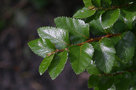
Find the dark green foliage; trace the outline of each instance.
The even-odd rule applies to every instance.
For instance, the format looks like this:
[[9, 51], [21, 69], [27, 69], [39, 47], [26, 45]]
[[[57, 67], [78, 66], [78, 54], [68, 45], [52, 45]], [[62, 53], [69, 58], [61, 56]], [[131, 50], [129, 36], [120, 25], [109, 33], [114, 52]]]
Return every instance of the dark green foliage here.
[[74, 46], [69, 48], [69, 52], [70, 50], [69, 56], [72, 67], [76, 74], [79, 74], [84, 71], [89, 64], [91, 62], [94, 50], [92, 45], [88, 43], [85, 44], [80, 46]]
[[120, 10], [118, 9], [114, 10], [109, 10], [103, 13], [100, 17], [100, 21], [103, 28], [103, 29], [107, 29], [111, 27], [118, 19], [120, 14]]
[[135, 45], [136, 41], [135, 43], [135, 35], [131, 32], [129, 31], [125, 33], [124, 34], [121, 40], [117, 43], [116, 48], [117, 54], [116, 52], [117, 56], [121, 59], [121, 62], [126, 63], [127, 63], [132, 59], [134, 55], [135, 47], [136, 43]]
[[39, 72], [41, 76], [46, 70], [47, 70], [50, 65], [50, 63], [51, 63], [54, 56], [55, 55], [50, 55], [52, 56], [48, 56], [45, 58], [44, 59], [41, 63], [39, 67]]
[[109, 73], [112, 69], [115, 59], [115, 53], [116, 53], [115, 49], [111, 40], [107, 38], [102, 39], [101, 41], [98, 41], [100, 42], [96, 44], [94, 48], [95, 50], [94, 58], [93, 58], [96, 62], [96, 66], [102, 71], [106, 73]]
[[56, 28], [54, 27], [42, 27], [38, 29], [38, 33], [40, 38], [29, 42], [28, 44], [34, 53], [44, 58], [39, 67], [39, 71], [41, 75], [47, 70], [52, 79], [55, 79], [63, 70], [68, 58], [69, 58], [73, 71], [78, 75], [86, 70], [90, 75], [88, 83], [88, 87], [97, 90], [135, 90], [136, 88], [136, 37], [135, 39], [136, 31], [136, 5], [135, 0], [83, 0], [85, 7], [79, 10], [74, 14], [73, 18], [65, 17], [59, 17], [55, 19]]
[[55, 79], [61, 72], [63, 70], [67, 60], [68, 56], [68, 52], [67, 51], [63, 51], [65, 52], [62, 52], [56, 55], [53, 60], [49, 68], [49, 73], [52, 79]]

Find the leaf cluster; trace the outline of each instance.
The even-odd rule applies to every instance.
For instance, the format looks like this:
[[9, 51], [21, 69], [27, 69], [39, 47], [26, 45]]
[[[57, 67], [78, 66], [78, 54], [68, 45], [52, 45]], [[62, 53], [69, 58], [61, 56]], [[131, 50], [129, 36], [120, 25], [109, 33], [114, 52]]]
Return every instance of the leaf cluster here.
[[56, 27], [50, 27], [48, 26], [39, 28], [38, 31], [39, 38], [31, 41], [28, 44], [32, 51], [36, 54], [44, 58], [39, 67], [39, 72], [41, 76], [48, 69], [49, 74], [52, 79], [55, 79], [63, 70], [68, 59], [69, 60], [73, 70], [77, 74], [87, 71], [90, 76], [88, 83], [88, 87], [97, 90], [129, 90], [127, 89], [135, 90], [136, 88], [135, 83], [136, 85], [136, 36], [136, 31], [135, 33], [136, 25], [136, 4], [135, 0], [83, 0], [85, 6], [77, 11], [73, 16], [73, 18], [67, 17], [58, 17], [54, 19]]

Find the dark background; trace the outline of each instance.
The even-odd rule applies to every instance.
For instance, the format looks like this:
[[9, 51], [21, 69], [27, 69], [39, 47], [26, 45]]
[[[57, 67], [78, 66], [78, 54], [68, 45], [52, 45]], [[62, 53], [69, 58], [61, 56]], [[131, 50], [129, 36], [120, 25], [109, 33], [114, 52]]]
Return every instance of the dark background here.
[[68, 61], [65, 68], [63, 72], [61, 73], [57, 79], [53, 80], [52, 81], [47, 72], [44, 75], [40, 76], [38, 72], [38, 66], [42, 60], [43, 59], [33, 53], [32, 52], [27, 45], [28, 41], [38, 38], [37, 29], [38, 27], [45, 26], [55, 26], [54, 23], [54, 18], [60, 16], [65, 16], [72, 17], [72, 16], [75, 11], [83, 6], [82, 0], [0, 0], [0, 90], [89, 90], [87, 87], [87, 82], [89, 75], [86, 73], [81, 73], [83, 74], [77, 76], [73, 71]]

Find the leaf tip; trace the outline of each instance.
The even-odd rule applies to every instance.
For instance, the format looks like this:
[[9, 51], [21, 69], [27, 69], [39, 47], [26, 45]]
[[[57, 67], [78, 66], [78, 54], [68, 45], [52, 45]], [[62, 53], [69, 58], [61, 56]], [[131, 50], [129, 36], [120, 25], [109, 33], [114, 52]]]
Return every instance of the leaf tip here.
[[44, 74], [40, 72], [39, 72], [40, 76]]

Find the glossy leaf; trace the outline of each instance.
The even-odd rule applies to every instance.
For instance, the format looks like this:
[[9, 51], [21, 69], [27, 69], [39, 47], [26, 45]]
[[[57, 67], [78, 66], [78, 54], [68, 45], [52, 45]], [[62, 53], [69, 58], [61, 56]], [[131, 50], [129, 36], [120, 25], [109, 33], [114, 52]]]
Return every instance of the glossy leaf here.
[[62, 52], [56, 55], [53, 60], [50, 66], [49, 65], [49, 69], [48, 69], [50, 77], [54, 80], [62, 71], [63, 70], [65, 65], [68, 58], [68, 53], [69, 52], [66, 51]]
[[120, 10], [118, 9], [114, 10], [109, 10], [102, 14], [100, 17], [101, 24], [104, 29], [107, 29], [114, 25], [114, 24], [118, 19], [120, 14]]
[[42, 39], [38, 38], [40, 39], [33, 40], [28, 43], [29, 46], [34, 53], [44, 58], [48, 55], [47, 54], [55, 50], [55, 48], [50, 46], [53, 44], [49, 44], [49, 41], [47, 40], [46, 39], [43, 43]]
[[89, 8], [87, 7], [92, 6], [92, 0], [83, 0], [85, 7]]
[[38, 29], [38, 33], [41, 38], [44, 39], [49, 39], [54, 45], [55, 43], [56, 48], [61, 49], [62, 49], [68, 46], [69, 42], [69, 35], [67, 31], [63, 29], [51, 27], [42, 27]]
[[111, 71], [114, 64], [115, 58], [115, 53], [116, 53], [115, 49], [111, 40], [107, 38], [103, 38], [101, 41], [100, 40], [98, 44], [96, 44], [95, 49], [94, 58], [92, 59], [96, 61], [96, 66], [102, 71], [106, 73], [110, 73], [110, 71]]
[[85, 7], [81, 9], [76, 12], [73, 17], [76, 18], [82, 18], [80, 19], [85, 18], [86, 18], [91, 16], [95, 14], [94, 13], [97, 11], [95, 10], [91, 10]]
[[135, 49], [135, 37], [133, 33], [129, 31], [125, 33], [123, 37], [118, 43], [116, 46], [116, 49], [117, 55], [121, 60], [123, 63], [126, 63], [133, 58]]
[[79, 74], [85, 70], [89, 64], [90, 63], [91, 63], [92, 58], [94, 50], [91, 44], [87, 43], [81, 46], [74, 46], [69, 48], [69, 54], [70, 62], [75, 73], [78, 74]]
[[39, 72], [41, 76], [48, 68], [54, 56], [54, 54], [52, 55], [44, 58], [44, 59], [41, 63], [39, 67]]
[[83, 20], [71, 18], [63, 17], [59, 17], [55, 19], [55, 22], [56, 26], [64, 29], [70, 33], [70, 39], [72, 44], [75, 43], [79, 43], [85, 41], [87, 41], [85, 40], [89, 38], [89, 25], [84, 22]]

